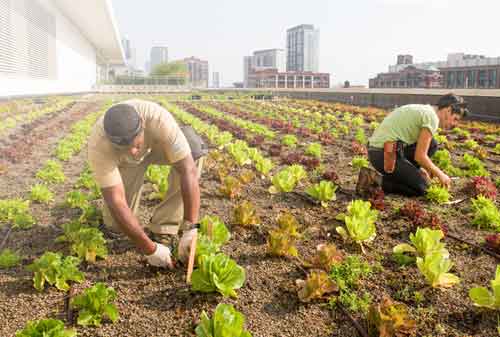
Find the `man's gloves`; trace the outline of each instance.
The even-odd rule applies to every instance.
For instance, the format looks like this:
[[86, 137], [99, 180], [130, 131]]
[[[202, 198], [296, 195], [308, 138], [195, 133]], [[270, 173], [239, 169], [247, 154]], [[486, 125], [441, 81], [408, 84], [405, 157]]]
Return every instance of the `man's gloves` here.
[[185, 230], [182, 235], [179, 241], [178, 250], [178, 257], [181, 262], [185, 263], [188, 261], [190, 250], [190, 246], [193, 238], [197, 233], [197, 228], [192, 228], [194, 229]]
[[145, 256], [149, 264], [153, 266], [160, 267], [166, 267], [172, 270], [174, 266], [171, 257], [171, 253], [169, 248], [159, 243], [154, 243], [156, 244], [156, 248], [153, 254]]

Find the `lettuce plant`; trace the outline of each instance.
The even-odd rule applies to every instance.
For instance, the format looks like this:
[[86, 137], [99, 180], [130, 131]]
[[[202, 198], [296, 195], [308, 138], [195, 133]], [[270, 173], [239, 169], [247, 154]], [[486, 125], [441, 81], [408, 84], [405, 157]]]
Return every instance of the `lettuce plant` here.
[[485, 238], [485, 242], [484, 242], [487, 248], [489, 248], [497, 253], [500, 252], [500, 234], [490, 234], [492, 235], [487, 235]]
[[283, 169], [273, 176], [272, 180], [273, 186], [269, 187], [269, 192], [275, 194], [273, 193], [289, 192], [293, 191], [298, 182], [307, 176], [307, 175], [304, 169], [301, 165], [292, 165]]
[[309, 144], [305, 151], [306, 154], [317, 158], [321, 158], [322, 154], [322, 148], [321, 144], [317, 143], [313, 143]]
[[368, 313], [367, 318], [369, 328], [368, 329], [371, 335], [384, 337], [395, 336], [413, 336], [416, 332], [416, 322], [409, 317], [407, 306], [405, 304], [393, 301], [386, 296], [381, 303], [371, 306]]
[[248, 184], [252, 183], [255, 178], [255, 172], [249, 169], [243, 169], [240, 173], [238, 177], [240, 181], [244, 184]]
[[116, 292], [112, 287], [108, 287], [103, 283], [99, 282], [87, 289], [81, 294], [75, 297], [71, 300], [70, 305], [73, 308], [78, 309], [78, 313], [77, 324], [84, 326], [100, 326], [103, 319], [105, 317], [109, 318], [114, 324], [119, 318], [119, 313], [117, 307], [112, 303], [116, 298]]
[[478, 228], [484, 227], [487, 228], [493, 228], [500, 232], [500, 212], [492, 200], [481, 195], [479, 195], [476, 199], [472, 199], [472, 208], [474, 212], [474, 218], [472, 221], [473, 224], [478, 226]]
[[259, 160], [256, 160], [255, 163], [255, 167], [256, 169], [261, 175], [266, 176], [267, 176], [273, 167], [274, 166], [272, 162], [269, 158], [263, 158]]
[[45, 165], [43, 169], [39, 170], [36, 175], [36, 177], [48, 183], [55, 184], [59, 184], [65, 181], [66, 178], [62, 170], [62, 167], [60, 163], [53, 160], [48, 160]]
[[230, 232], [222, 221], [216, 216], [205, 216], [200, 222], [200, 229], [198, 235], [198, 242], [196, 247], [196, 251], [197, 261], [201, 256], [206, 255], [215, 254], [219, 252], [221, 246], [227, 242], [230, 238]]
[[77, 333], [75, 329], [65, 329], [64, 322], [59, 320], [51, 319], [43, 319], [41, 320], [33, 321], [29, 321], [23, 329], [16, 332], [16, 337], [76, 337]]
[[212, 319], [209, 318], [205, 311], [202, 312], [200, 322], [196, 328], [195, 331], [197, 337], [253, 337], [250, 333], [244, 329], [245, 316], [239, 312], [230, 304], [221, 304], [223, 303], [217, 305]]
[[52, 252], [47, 252], [37, 259], [31, 264], [27, 266], [28, 270], [33, 272], [34, 274], [33, 280], [35, 289], [42, 291], [46, 282], [51, 285], [54, 285], [57, 289], [65, 291], [69, 290], [69, 286], [68, 281], [72, 281], [80, 283], [84, 281], [84, 274], [77, 269], [81, 259], [71, 256], [63, 258], [61, 254]]
[[89, 200], [88, 195], [83, 192], [78, 190], [74, 190], [69, 192], [66, 194], [65, 202], [68, 207], [73, 208], [83, 209], [85, 207], [89, 204]]
[[90, 227], [91, 228], [85, 228], [85, 227], [78, 230], [75, 235], [74, 241], [71, 242], [71, 253], [84, 260], [91, 263], [95, 263], [97, 257], [106, 258], [108, 253], [105, 240], [103, 234], [99, 229]]
[[289, 213], [280, 215], [278, 219], [279, 228], [270, 231], [267, 242], [268, 246], [268, 250], [271, 255], [282, 256], [298, 256], [298, 252], [295, 245], [296, 241], [300, 236], [298, 232], [298, 227], [299, 225], [296, 219]]
[[294, 135], [288, 135], [290, 134], [283, 136], [282, 141], [281, 139], [282, 144], [291, 148], [295, 148], [297, 145], [297, 137]]
[[33, 201], [39, 202], [41, 203], [48, 204], [53, 201], [54, 201], [54, 197], [52, 192], [50, 191], [46, 185], [42, 184], [37, 184], [32, 186], [30, 194], [30, 199]]
[[448, 174], [450, 175], [457, 176], [462, 176], [463, 174], [462, 170], [452, 165], [451, 156], [448, 150], [444, 149], [440, 150], [436, 151], [432, 158], [433, 163]]
[[449, 201], [450, 197], [450, 194], [447, 188], [442, 186], [436, 185], [432, 185], [430, 186], [429, 186], [426, 192], [426, 198], [430, 201], [439, 204], [443, 204]]
[[260, 223], [260, 219], [255, 208], [253, 204], [248, 201], [243, 201], [235, 207], [233, 212], [235, 224], [239, 225], [246, 226], [256, 225]]
[[356, 130], [355, 139], [359, 144], [367, 144], [368, 142], [367, 138], [365, 134], [364, 129], [360, 128], [359, 128]]
[[5, 269], [13, 267], [19, 265], [22, 259], [17, 253], [9, 249], [5, 249], [1, 251], [0, 256], [0, 269]]
[[493, 150], [493, 152], [497, 153], [495, 154], [500, 154], [500, 143], [496, 144], [496, 145]]
[[472, 139], [467, 139], [463, 144], [464, 147], [470, 150], [473, 150], [479, 146], [477, 142], [476, 141]]
[[407, 244], [399, 244], [392, 249], [395, 254], [411, 253], [419, 257], [424, 257], [435, 252], [440, 253], [445, 257], [449, 257], [449, 253], [445, 247], [445, 243], [441, 242], [444, 236], [443, 232], [440, 230], [433, 230], [429, 228], [422, 228], [418, 227], [415, 234], [410, 234], [410, 240], [413, 245]]
[[192, 278], [192, 288], [194, 291], [207, 292], [220, 292], [223, 296], [237, 298], [235, 290], [241, 288], [245, 281], [245, 270], [234, 261], [224, 254], [220, 253], [215, 255], [200, 256], [198, 268], [193, 271]]
[[341, 263], [344, 259], [343, 255], [337, 248], [334, 244], [321, 244], [316, 247], [316, 254], [310, 263], [312, 267], [324, 270], [324, 271], [329, 272], [331, 271], [333, 266]]
[[237, 148], [234, 144], [230, 144], [227, 148], [229, 152], [232, 156], [233, 158], [239, 166], [243, 166], [251, 163], [251, 160], [247, 151], [248, 150], [238, 147]]
[[349, 205], [347, 209], [348, 213], [338, 215], [337, 219], [345, 221], [346, 228], [338, 226], [335, 230], [341, 235], [344, 240], [352, 240], [361, 246], [364, 253], [363, 243], [372, 241], [376, 235], [376, 231], [375, 222], [378, 215], [378, 211], [372, 210], [369, 202], [361, 200], [354, 200]]
[[230, 199], [233, 199], [240, 194], [242, 186], [240, 180], [232, 176], [227, 176], [223, 178], [223, 180], [222, 184], [220, 188], [220, 191], [222, 194]]
[[359, 156], [355, 156], [352, 160], [351, 164], [356, 170], [360, 170], [361, 168], [368, 167], [369, 165], [369, 161], [364, 157]]
[[417, 266], [420, 271], [424, 276], [429, 285], [434, 288], [447, 288], [452, 286], [460, 282], [460, 279], [455, 275], [447, 272], [452, 268], [452, 263], [447, 255], [441, 252], [434, 252], [422, 257], [417, 257]]
[[474, 287], [469, 290], [469, 297], [473, 302], [475, 306], [482, 307], [495, 310], [500, 310], [500, 267], [498, 264], [497, 266], [495, 275], [495, 279], [490, 281], [492, 292], [491, 292], [485, 287]]
[[31, 228], [35, 221], [30, 212], [29, 204], [30, 205], [29, 199], [25, 201], [20, 199], [5, 199], [0, 201], [0, 224], [11, 224], [13, 228], [26, 229]]
[[496, 200], [497, 193], [497, 189], [495, 185], [489, 178], [485, 177], [473, 177], [466, 186], [466, 190], [472, 194], [474, 198], [475, 197], [482, 195], [493, 200]]
[[170, 166], [156, 165], [149, 165], [145, 176], [148, 181], [153, 184], [154, 191], [148, 197], [149, 200], [163, 200], [165, 197], [169, 186], [168, 183], [168, 179], [170, 172], [171, 168]]
[[308, 302], [314, 299], [318, 299], [323, 297], [328, 294], [339, 291], [339, 289], [333, 280], [329, 278], [328, 274], [323, 271], [313, 271], [308, 275], [306, 280], [297, 280], [296, 283], [299, 288], [298, 293], [299, 300], [303, 302]]
[[322, 180], [317, 184], [311, 186], [306, 189], [306, 193], [315, 199], [321, 202], [322, 207], [328, 207], [328, 202], [336, 199], [335, 190], [336, 192], [337, 186], [333, 182], [329, 181]]
[[473, 156], [467, 153], [463, 155], [463, 162], [467, 168], [465, 171], [465, 175], [468, 177], [481, 176], [485, 177], [490, 175], [488, 171], [485, 169], [484, 165], [480, 159]]

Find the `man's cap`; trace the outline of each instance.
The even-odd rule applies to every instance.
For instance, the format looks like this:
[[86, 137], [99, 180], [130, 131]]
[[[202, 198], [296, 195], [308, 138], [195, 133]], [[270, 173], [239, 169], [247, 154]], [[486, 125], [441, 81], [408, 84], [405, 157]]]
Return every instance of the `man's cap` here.
[[111, 142], [117, 145], [129, 145], [139, 133], [142, 129], [141, 124], [141, 119], [135, 108], [131, 105], [122, 103], [113, 106], [106, 111], [104, 118], [104, 129]]
[[447, 107], [451, 107], [452, 113], [457, 114], [458, 114], [463, 117], [465, 117], [470, 114], [467, 108], [467, 104], [463, 98], [463, 97], [450, 93], [445, 95], [440, 98], [437, 105], [439, 110], [440, 109], [447, 108]]

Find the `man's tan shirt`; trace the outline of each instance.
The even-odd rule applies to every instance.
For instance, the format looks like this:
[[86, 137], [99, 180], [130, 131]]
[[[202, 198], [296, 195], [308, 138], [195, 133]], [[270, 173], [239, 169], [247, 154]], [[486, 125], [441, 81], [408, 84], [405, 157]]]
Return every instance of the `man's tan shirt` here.
[[143, 121], [144, 131], [144, 146], [140, 154], [135, 158], [129, 155], [126, 149], [121, 149], [113, 145], [107, 137], [104, 130], [103, 117], [98, 120], [91, 133], [88, 144], [88, 161], [97, 183], [102, 188], [111, 187], [123, 183], [119, 170], [120, 165], [138, 165], [148, 156], [154, 154], [167, 157], [168, 164], [172, 164], [181, 160], [190, 154], [190, 146], [175, 120], [167, 110], [155, 103], [137, 99], [122, 102], [122, 103], [132, 105], [139, 114]]

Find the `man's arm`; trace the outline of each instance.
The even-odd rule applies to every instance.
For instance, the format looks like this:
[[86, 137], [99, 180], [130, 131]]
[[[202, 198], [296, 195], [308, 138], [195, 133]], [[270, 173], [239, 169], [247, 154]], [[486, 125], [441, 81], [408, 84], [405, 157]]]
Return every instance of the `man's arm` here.
[[157, 245], [146, 235], [137, 218], [133, 213], [127, 203], [123, 184], [119, 184], [114, 186], [108, 187], [101, 189], [104, 200], [116, 222], [120, 228], [133, 242], [141, 253], [146, 255], [150, 255], [154, 253]]
[[176, 170], [180, 177], [181, 186], [181, 190], [184, 206], [184, 219], [192, 223], [198, 223], [200, 204], [200, 193], [197, 167], [190, 153], [189, 155], [183, 159], [173, 164], [174, 169]]
[[426, 128], [422, 128], [420, 132], [415, 153], [415, 161], [422, 166], [425, 170], [431, 174], [431, 176], [436, 177], [440, 180], [443, 185], [449, 187], [451, 181], [449, 177], [432, 162], [428, 155], [428, 151], [432, 140], [432, 133]]

